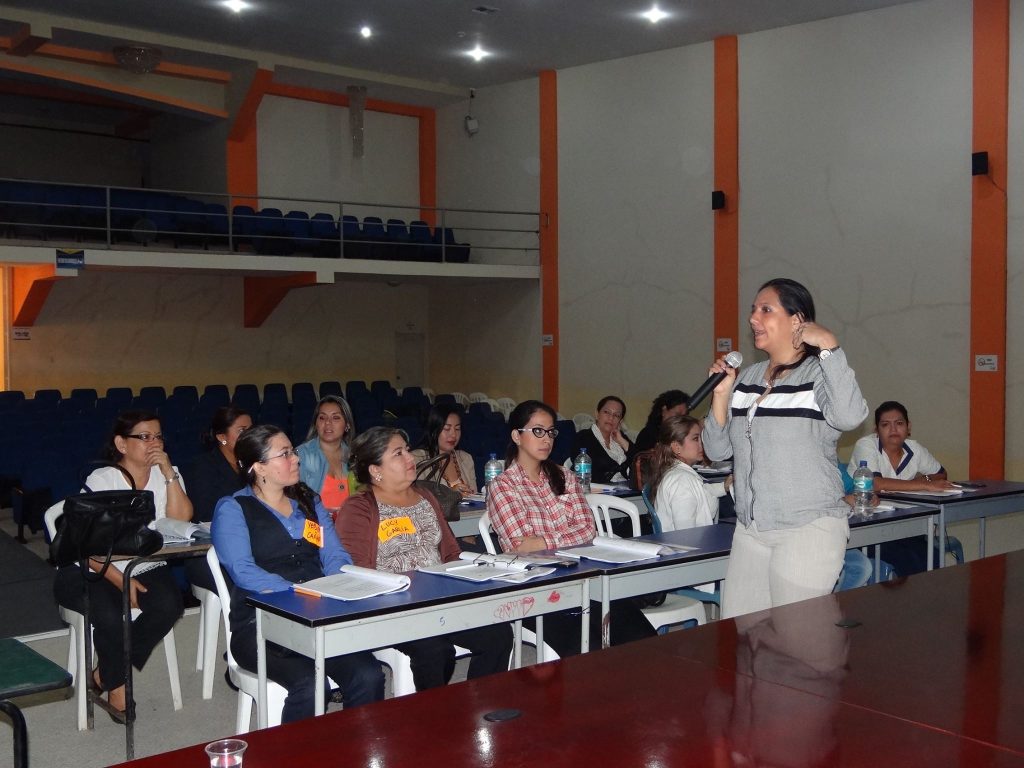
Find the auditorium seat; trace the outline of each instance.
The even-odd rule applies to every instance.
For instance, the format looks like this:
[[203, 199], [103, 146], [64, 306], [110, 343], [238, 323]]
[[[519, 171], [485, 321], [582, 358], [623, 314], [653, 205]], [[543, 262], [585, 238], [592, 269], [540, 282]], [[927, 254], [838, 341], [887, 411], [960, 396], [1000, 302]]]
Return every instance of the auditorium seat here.
[[193, 385], [178, 385], [173, 388], [172, 392], [172, 396], [179, 398], [183, 401], [191, 403], [193, 406], [198, 403], [199, 395], [197, 388]]
[[253, 237], [256, 231], [256, 224], [257, 218], [254, 209], [248, 205], [235, 205], [232, 210], [231, 227], [233, 249], [237, 251], [241, 245], [253, 246]]
[[290, 253], [300, 252], [313, 254], [314, 250], [314, 242], [311, 238], [311, 224], [309, 216], [306, 212], [293, 210], [288, 212], [282, 219], [283, 234], [290, 240]]
[[454, 231], [450, 228], [445, 228], [442, 230], [439, 226], [434, 233], [434, 242], [439, 246], [443, 245], [443, 261], [451, 263], [467, 263], [469, 259], [470, 247], [469, 243], [460, 243], [455, 240]]
[[298, 382], [291, 385], [291, 400], [293, 408], [297, 408], [314, 405], [318, 399], [312, 383], [308, 382]]
[[310, 236], [314, 254], [320, 257], [340, 258], [342, 254], [338, 224], [330, 214], [321, 212], [313, 215], [310, 220]]
[[334, 395], [340, 397], [344, 396], [340, 382], [336, 381], [324, 381], [319, 384], [319, 397], [322, 398], [328, 395]]
[[236, 385], [231, 401], [231, 404], [246, 411], [251, 414], [258, 414], [260, 407], [260, 403], [259, 388], [254, 384], [246, 383]]
[[205, 226], [208, 234], [207, 245], [226, 246], [228, 242], [229, 228], [229, 219], [226, 207], [219, 203], [206, 203], [205, 208]]
[[268, 207], [260, 210], [256, 215], [253, 236], [253, 246], [257, 253], [271, 255], [289, 255], [294, 251], [294, 246], [289, 238], [287, 238], [281, 211], [276, 208]]
[[404, 221], [396, 218], [388, 218], [385, 229], [386, 237], [389, 243], [391, 258], [406, 261], [416, 261], [416, 249], [412, 246], [408, 227]]
[[425, 221], [417, 220], [410, 223], [409, 228], [409, 240], [411, 244], [409, 248], [413, 249], [413, 254], [410, 258], [411, 260], [428, 262], [433, 261], [440, 261], [440, 250], [434, 243], [430, 227]]
[[343, 258], [370, 259], [370, 246], [365, 240], [360, 223], [357, 217], [346, 213], [341, 220], [341, 235], [343, 242]]
[[283, 383], [266, 383], [263, 388], [263, 392], [262, 405], [283, 403], [287, 407], [288, 405], [288, 394], [287, 389]]
[[351, 380], [347, 382], [345, 389], [346, 398], [351, 405], [359, 394], [369, 394], [369, 390], [364, 380]]
[[174, 231], [175, 229], [174, 244], [175, 249], [181, 245], [198, 245], [207, 246], [207, 217], [206, 206], [200, 201], [182, 197], [175, 200]]
[[387, 241], [387, 236], [383, 221], [377, 216], [368, 216], [363, 218], [362, 227], [362, 238], [369, 245], [367, 258], [382, 260], [389, 260], [394, 258], [393, 249]]

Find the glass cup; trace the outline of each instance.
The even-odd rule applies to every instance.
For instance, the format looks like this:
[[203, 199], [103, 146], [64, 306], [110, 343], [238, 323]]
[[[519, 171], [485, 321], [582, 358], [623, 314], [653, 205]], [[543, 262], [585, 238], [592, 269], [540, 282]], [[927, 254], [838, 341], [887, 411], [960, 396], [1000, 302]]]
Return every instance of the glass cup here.
[[210, 768], [240, 768], [243, 764], [243, 755], [248, 745], [245, 741], [238, 739], [222, 739], [209, 744], [204, 748], [210, 759]]

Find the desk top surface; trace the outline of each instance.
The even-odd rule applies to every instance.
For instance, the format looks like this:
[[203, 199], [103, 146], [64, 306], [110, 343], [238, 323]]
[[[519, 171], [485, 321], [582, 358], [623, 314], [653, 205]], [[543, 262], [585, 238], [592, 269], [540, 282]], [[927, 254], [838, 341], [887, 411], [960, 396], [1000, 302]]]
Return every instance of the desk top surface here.
[[46, 658], [14, 638], [2, 638], [0, 642], [0, 698], [11, 698], [71, 686], [72, 679], [70, 674], [62, 667]]
[[[936, 768], [951, 766], [1024, 766], [1024, 721], [1020, 716], [1024, 688], [1019, 651], [1024, 637], [1024, 553], [1016, 553], [814, 600], [609, 649], [474, 680], [247, 735], [246, 767], [348, 765], [445, 767], [542, 765], [552, 768], [589, 765], [688, 766], [730, 765], [901, 766]], [[140, 768], [206, 764], [201, 745], [134, 762]], [[503, 709], [519, 710], [516, 719], [490, 723], [484, 715]], [[851, 629], [836, 625], [843, 617], [861, 622]]]
[[968, 490], [956, 495], [929, 495], [913, 493], [903, 493], [891, 491], [882, 491], [878, 494], [883, 498], [904, 500], [914, 503], [924, 503], [942, 505], [948, 505], [1006, 496], [1017, 495], [1024, 495], [1024, 482], [982, 479], [970, 482], [982, 484], [982, 487]]
[[[459, 599], [507, 594], [525, 589], [552, 589], [550, 600], [557, 601], [559, 584], [596, 576], [598, 572], [587, 563], [566, 568], [557, 568], [553, 574], [522, 583], [512, 583], [500, 581], [475, 582], [441, 575], [419, 572], [408, 572], [411, 582], [407, 590], [354, 601], [344, 601], [327, 598], [319, 598], [288, 591], [247, 596], [247, 603], [268, 612], [285, 617], [305, 626], [314, 627], [363, 618], [375, 617], [452, 602]], [[522, 615], [511, 616], [509, 620], [529, 616], [529, 612]]]

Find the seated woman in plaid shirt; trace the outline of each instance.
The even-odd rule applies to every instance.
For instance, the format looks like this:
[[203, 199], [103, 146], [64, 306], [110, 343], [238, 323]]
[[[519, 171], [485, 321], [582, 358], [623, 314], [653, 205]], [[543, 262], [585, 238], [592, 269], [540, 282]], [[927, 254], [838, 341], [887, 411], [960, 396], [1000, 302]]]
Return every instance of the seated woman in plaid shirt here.
[[[509, 416], [511, 442], [506, 458], [506, 470], [491, 483], [488, 492], [488, 513], [503, 550], [523, 553], [589, 544], [597, 536], [594, 518], [573, 473], [567, 471], [549, 458], [557, 432], [554, 428], [556, 412], [542, 401], [530, 400], [519, 404]], [[611, 602], [611, 640], [613, 645], [653, 636], [655, 632], [638, 607], [628, 599]], [[562, 657], [579, 654], [580, 612], [576, 610], [546, 616], [544, 640]], [[601, 648], [600, 607], [595, 605], [590, 612], [591, 649]]]

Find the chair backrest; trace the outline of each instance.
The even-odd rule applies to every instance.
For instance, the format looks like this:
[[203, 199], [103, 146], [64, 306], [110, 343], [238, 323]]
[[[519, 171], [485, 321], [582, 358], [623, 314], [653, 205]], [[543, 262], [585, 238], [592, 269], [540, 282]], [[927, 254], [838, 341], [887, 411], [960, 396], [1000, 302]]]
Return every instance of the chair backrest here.
[[489, 519], [489, 513], [485, 510], [478, 521], [479, 532], [487, 552], [493, 555], [498, 554], [494, 541]]
[[587, 413], [576, 413], [572, 418], [572, 419], [577, 431], [589, 428], [594, 424], [594, 415]]
[[206, 555], [207, 563], [214, 580], [222, 614], [222, 619], [224, 627], [228, 661], [230, 665], [237, 666], [231, 651], [231, 633], [230, 620], [231, 592], [227, 585], [216, 550], [211, 546]]
[[52, 542], [56, 534], [56, 525], [57, 521], [64, 512], [64, 499], [62, 499], [51, 506], [44, 512], [44, 523], [49, 537]]
[[627, 500], [604, 494], [587, 494], [585, 498], [593, 513], [599, 536], [616, 537], [612, 529], [612, 511], [618, 511], [630, 518], [632, 526], [632, 536], [641, 536], [640, 514], [635, 504]]
[[656, 511], [653, 501], [650, 497], [650, 484], [644, 484], [642, 490], [642, 497], [652, 523], [653, 532], [660, 535], [663, 531], [660, 519]]

